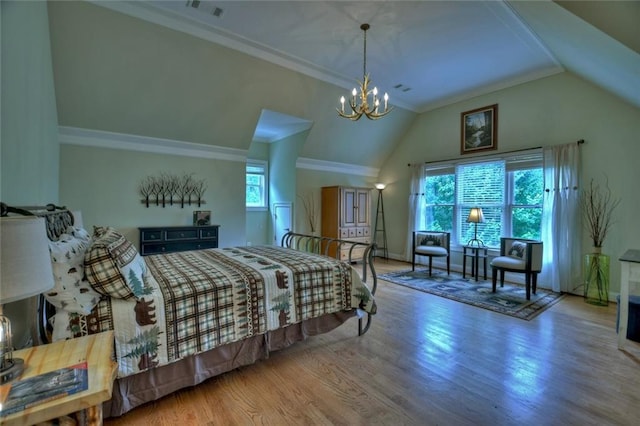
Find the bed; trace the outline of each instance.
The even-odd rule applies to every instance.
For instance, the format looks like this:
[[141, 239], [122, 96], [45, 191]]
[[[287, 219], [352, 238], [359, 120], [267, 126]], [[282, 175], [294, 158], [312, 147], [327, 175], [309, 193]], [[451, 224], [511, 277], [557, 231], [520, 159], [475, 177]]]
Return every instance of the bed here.
[[113, 228], [95, 227], [92, 236], [75, 222], [71, 211], [53, 206], [46, 210], [22, 209], [21, 213], [35, 213], [46, 218], [56, 286], [44, 295], [47, 301], [41, 311], [44, 325], [50, 327], [42, 335], [51, 340], [65, 339], [114, 329], [115, 350], [118, 372], [111, 400], [103, 404], [104, 417], [119, 416], [138, 406], [217, 375], [268, 357], [270, 352], [281, 349], [312, 336], [330, 331], [354, 317], [358, 318], [357, 335], [363, 335], [371, 325], [371, 316], [377, 311], [374, 297], [377, 279], [373, 262], [373, 245], [366, 245], [362, 263], [342, 262], [326, 256], [332, 245], [351, 250], [364, 244], [292, 233], [285, 235], [281, 246], [253, 246], [198, 250], [141, 257], [133, 245]]

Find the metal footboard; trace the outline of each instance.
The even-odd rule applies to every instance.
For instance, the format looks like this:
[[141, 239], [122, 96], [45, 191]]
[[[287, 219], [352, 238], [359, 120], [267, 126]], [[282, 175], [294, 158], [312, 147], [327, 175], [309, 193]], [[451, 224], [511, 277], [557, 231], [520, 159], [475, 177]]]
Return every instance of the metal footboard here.
[[[374, 296], [377, 288], [377, 276], [374, 265], [373, 260], [376, 248], [375, 243], [371, 244], [346, 240], [288, 232], [282, 237], [281, 244], [284, 247], [320, 254], [327, 256], [331, 253], [336, 253], [337, 258], [343, 249], [348, 249], [348, 259], [345, 260], [351, 264], [362, 261], [362, 281], [366, 283], [370, 286], [371, 294]], [[366, 324], [361, 316], [358, 321], [358, 335], [360, 336], [366, 333], [370, 327], [372, 315], [366, 312]], [[354, 260], [354, 249], [358, 247], [364, 247], [362, 259]]]

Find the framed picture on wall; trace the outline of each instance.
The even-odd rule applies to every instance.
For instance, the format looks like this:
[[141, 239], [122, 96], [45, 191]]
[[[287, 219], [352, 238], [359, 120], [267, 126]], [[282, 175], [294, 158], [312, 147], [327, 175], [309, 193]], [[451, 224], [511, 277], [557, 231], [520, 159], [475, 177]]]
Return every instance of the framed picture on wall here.
[[196, 226], [207, 226], [211, 224], [211, 211], [208, 210], [204, 211], [200, 210], [202, 211], [194, 211], [193, 214], [193, 225]]
[[465, 154], [489, 150], [493, 150], [497, 149], [497, 120], [498, 104], [492, 105], [472, 110], [461, 113], [461, 154]]

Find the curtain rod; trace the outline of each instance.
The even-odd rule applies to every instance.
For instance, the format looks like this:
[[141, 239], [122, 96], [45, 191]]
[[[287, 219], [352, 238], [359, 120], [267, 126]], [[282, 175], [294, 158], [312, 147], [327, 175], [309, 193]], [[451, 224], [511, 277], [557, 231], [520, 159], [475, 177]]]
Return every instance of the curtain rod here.
[[[508, 154], [531, 150], [536, 149], [540, 149], [544, 147], [540, 146], [536, 147], [526, 148], [514, 150], [488, 154], [478, 155], [469, 158], [480, 158], [489, 156], [493, 156], [501, 154]], [[457, 158], [445, 159], [441, 160], [429, 161], [425, 161], [424, 164], [428, 164], [444, 162], [452, 161], [461, 159], [459, 157]], [[585, 143], [585, 139], [581, 139], [576, 141], [577, 146]], [[407, 164], [410, 168], [411, 163]]]

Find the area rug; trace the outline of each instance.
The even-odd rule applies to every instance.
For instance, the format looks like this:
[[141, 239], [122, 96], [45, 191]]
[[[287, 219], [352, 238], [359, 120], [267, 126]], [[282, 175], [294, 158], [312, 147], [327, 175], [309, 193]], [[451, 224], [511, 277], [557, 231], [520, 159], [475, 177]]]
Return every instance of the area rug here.
[[427, 270], [420, 269], [415, 271], [398, 271], [379, 275], [378, 278], [396, 284], [489, 310], [529, 321], [562, 299], [563, 295], [544, 289], [537, 288], [537, 294], [531, 294], [531, 300], [527, 301], [525, 287], [514, 283], [505, 283], [504, 287], [497, 286], [496, 294], [492, 292], [491, 280], [477, 280], [470, 278], [462, 278], [461, 274], [455, 273], [448, 275], [444, 272], [434, 270], [431, 278]]

